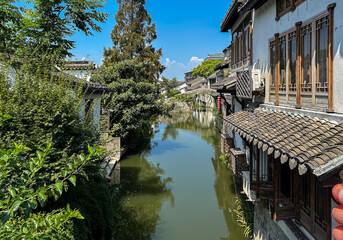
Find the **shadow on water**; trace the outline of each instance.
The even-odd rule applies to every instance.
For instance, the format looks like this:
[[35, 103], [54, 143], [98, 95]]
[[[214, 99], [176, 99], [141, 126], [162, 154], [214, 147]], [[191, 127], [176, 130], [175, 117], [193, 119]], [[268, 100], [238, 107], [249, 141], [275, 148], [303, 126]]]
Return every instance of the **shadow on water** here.
[[171, 191], [168, 187], [168, 184], [172, 182], [171, 178], [162, 179], [161, 175], [165, 172], [159, 166], [147, 161], [147, 159], [138, 155], [130, 155], [125, 158], [121, 165], [121, 183], [116, 216], [116, 224], [113, 237], [117, 240], [138, 239], [151, 239], [152, 235], [156, 232], [156, 225], [160, 218], [159, 213], [165, 201], [169, 201], [172, 206], [174, 205], [174, 197]]

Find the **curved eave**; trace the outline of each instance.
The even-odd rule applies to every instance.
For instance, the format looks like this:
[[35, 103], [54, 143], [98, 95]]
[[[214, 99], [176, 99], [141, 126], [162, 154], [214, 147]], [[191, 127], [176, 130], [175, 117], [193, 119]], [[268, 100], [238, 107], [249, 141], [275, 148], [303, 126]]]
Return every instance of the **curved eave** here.
[[222, 21], [220, 28], [221, 28], [221, 32], [227, 32], [233, 25], [239, 17], [240, 15], [238, 11], [239, 6], [240, 6], [243, 1], [244, 0], [235, 0], [235, 2], [231, 4], [231, 5]]

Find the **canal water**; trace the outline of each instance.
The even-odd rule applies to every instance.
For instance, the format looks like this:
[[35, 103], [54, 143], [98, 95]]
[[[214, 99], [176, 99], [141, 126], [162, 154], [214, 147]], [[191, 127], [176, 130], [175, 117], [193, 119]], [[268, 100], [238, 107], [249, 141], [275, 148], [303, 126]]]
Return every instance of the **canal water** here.
[[234, 214], [236, 195], [233, 175], [227, 168], [220, 158], [220, 135], [215, 127], [214, 117], [211, 112], [196, 112], [189, 114], [182, 114], [176, 115], [169, 119], [161, 119], [156, 129], [149, 148], [139, 154], [129, 155], [123, 158], [120, 164], [120, 199], [117, 213], [118, 213], [114, 236], [114, 240], [145, 239], [170, 240], [206, 240], [217, 239], [222, 240], [226, 239], [235, 240], [244, 239], [243, 230], [237, 225], [235, 213]]

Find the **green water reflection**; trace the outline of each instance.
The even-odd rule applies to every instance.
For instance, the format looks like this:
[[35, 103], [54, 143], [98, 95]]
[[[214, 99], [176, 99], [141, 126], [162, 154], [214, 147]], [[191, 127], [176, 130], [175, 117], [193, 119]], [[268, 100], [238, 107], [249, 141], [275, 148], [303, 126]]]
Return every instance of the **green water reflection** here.
[[151, 141], [151, 148], [140, 154], [129, 155], [122, 160], [120, 178], [120, 199], [117, 212], [117, 218], [114, 236], [115, 240], [142, 239], [163, 239], [167, 240], [188, 239], [244, 239], [242, 229], [238, 227], [233, 209], [236, 198], [235, 194], [234, 179], [232, 174], [219, 159], [220, 154], [219, 147], [220, 136], [215, 127], [212, 114], [204, 112], [203, 113], [183, 114], [176, 115], [169, 119], [161, 119], [161, 123], [158, 127], [154, 137]]

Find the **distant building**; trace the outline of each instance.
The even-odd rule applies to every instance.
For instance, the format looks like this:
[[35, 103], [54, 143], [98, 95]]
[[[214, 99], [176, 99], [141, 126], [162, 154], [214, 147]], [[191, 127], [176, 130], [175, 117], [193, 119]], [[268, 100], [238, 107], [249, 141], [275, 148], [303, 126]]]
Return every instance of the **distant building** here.
[[186, 83], [187, 82], [191, 81], [195, 79], [195, 77], [193, 77], [193, 70], [183, 73], [185, 74], [184, 80], [185, 78]]
[[178, 86], [174, 87], [174, 90], [178, 90], [182, 93], [188, 92], [187, 91], [187, 83], [185, 82], [180, 82], [180, 84]]
[[69, 61], [65, 62], [63, 68], [62, 66], [63, 71], [69, 74], [81, 79], [85, 79], [86, 81], [90, 81], [91, 76], [92, 72], [93, 71], [98, 68], [99, 68], [98, 65], [93, 63], [93, 61], [89, 61], [85, 60], [86, 61]]
[[208, 81], [203, 77], [200, 77], [200, 76], [195, 79], [191, 81], [187, 82], [187, 91], [191, 91], [202, 88], [206, 88], [207, 84]]
[[216, 53], [214, 54], [208, 54], [208, 55], [205, 60], [210, 60], [214, 59], [222, 61], [220, 60], [224, 60], [224, 53]]

